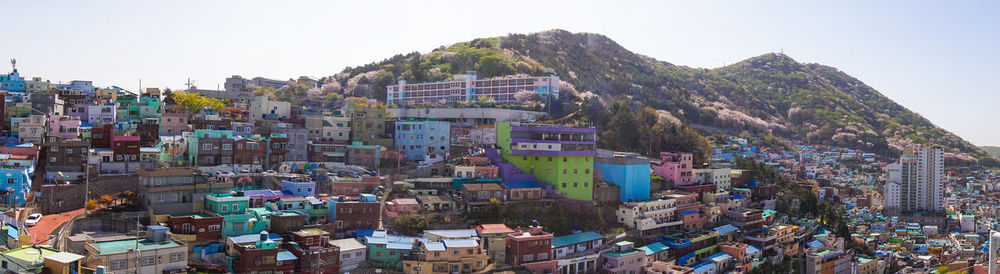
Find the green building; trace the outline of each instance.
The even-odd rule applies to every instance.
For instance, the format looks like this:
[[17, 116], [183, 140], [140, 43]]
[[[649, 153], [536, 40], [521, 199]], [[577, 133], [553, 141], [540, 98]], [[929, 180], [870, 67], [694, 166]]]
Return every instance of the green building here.
[[401, 236], [388, 235], [383, 231], [376, 231], [376, 235], [370, 236], [365, 238], [368, 254], [368, 261], [373, 267], [382, 268], [389, 268], [399, 271], [403, 270], [402, 258], [411, 255], [414, 251], [416, 238]]
[[222, 232], [222, 236], [225, 237], [237, 235], [252, 234], [258, 233], [267, 229], [268, 220], [262, 218], [266, 217], [267, 212], [259, 211], [263, 208], [249, 208], [249, 197], [245, 196], [238, 192], [237, 194], [225, 193], [207, 194], [205, 201], [205, 209], [210, 212], [223, 217]]
[[[594, 158], [596, 154], [596, 128], [583, 128], [504, 122], [499, 122], [497, 126], [497, 142], [504, 162], [511, 163], [525, 173], [534, 175], [539, 182], [553, 186], [559, 193], [571, 199], [588, 201], [593, 199], [593, 182]], [[505, 180], [513, 180], [509, 171], [504, 171], [503, 176]]]

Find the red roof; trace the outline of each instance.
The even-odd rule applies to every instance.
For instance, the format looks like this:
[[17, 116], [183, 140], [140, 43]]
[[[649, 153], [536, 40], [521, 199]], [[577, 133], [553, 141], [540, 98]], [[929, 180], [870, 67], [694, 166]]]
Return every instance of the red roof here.
[[482, 234], [498, 234], [513, 233], [514, 230], [501, 223], [502, 224], [485, 224], [474, 227], [478, 231]]

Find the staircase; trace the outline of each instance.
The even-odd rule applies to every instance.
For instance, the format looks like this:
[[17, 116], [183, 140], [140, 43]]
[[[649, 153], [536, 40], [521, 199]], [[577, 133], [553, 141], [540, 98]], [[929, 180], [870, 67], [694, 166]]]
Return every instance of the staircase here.
[[485, 155], [493, 165], [499, 167], [500, 174], [504, 182], [536, 181], [538, 180], [534, 175], [522, 172], [519, 168], [512, 164], [504, 162], [498, 151], [494, 148], [487, 148]]

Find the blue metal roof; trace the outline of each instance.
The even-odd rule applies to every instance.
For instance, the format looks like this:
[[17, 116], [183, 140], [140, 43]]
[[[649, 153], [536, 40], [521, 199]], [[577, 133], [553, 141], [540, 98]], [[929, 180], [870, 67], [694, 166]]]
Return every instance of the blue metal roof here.
[[695, 273], [706, 273], [710, 271], [712, 269], [716, 267], [716, 264], [712, 262], [708, 261], [704, 261], [704, 262], [699, 263], [692, 266], [690, 267], [693, 268]]
[[460, 248], [469, 247], [474, 247], [478, 246], [478, 242], [476, 240], [470, 239], [459, 239], [455, 240], [442, 240], [443, 243], [445, 247], [456, 247]]
[[737, 231], [739, 228], [729, 224], [721, 226], [720, 226], [713, 228], [713, 230], [720, 234], [726, 234]]
[[815, 248], [824, 245], [824, 243], [818, 240], [813, 240], [815, 241], [808, 242], [807, 245], [810, 248]]
[[428, 243], [424, 243], [424, 247], [429, 251], [445, 251], [446, 249], [445, 245], [443, 243], [439, 242], [426, 242]]
[[[247, 235], [234, 236], [228, 237], [235, 243], [246, 243], [255, 242], [260, 239], [260, 234], [245, 234]], [[283, 239], [281, 236], [275, 233], [268, 234], [268, 238], [273, 241], [279, 241]]]
[[425, 236], [430, 235], [436, 235], [445, 238], [469, 238], [478, 236], [478, 232], [474, 229], [450, 229], [448, 230], [425, 230], [424, 233]]
[[517, 188], [540, 188], [541, 186], [540, 182], [534, 181], [517, 181], [515, 182], [504, 182], [504, 184], [508, 189]]
[[294, 254], [289, 251], [281, 251], [277, 253], [277, 261], [284, 261], [297, 260], [297, 258]]
[[699, 212], [694, 210], [693, 210], [690, 210], [686, 211], [682, 211], [681, 214], [683, 215], [694, 214]]
[[761, 252], [761, 250], [760, 248], [753, 245], [748, 245], [746, 252], [747, 252], [747, 255], [751, 255], [756, 253]]
[[587, 242], [599, 239], [603, 239], [603, 236], [597, 233], [592, 231], [587, 231], [589, 232], [584, 232], [561, 236], [552, 238], [552, 247], [556, 248], [576, 244]]
[[734, 258], [730, 255], [725, 253], [717, 252], [719, 253], [715, 253], [708, 256], [707, 259], [717, 263], [722, 262], [726, 262]]

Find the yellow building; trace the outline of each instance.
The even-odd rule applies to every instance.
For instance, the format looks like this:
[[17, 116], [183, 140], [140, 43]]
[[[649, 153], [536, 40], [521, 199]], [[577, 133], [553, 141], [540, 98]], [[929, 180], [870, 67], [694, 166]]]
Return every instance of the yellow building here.
[[404, 273], [467, 273], [476, 272], [484, 269], [487, 264], [487, 256], [479, 242], [473, 239], [458, 239], [456, 240], [443, 240], [432, 242], [421, 243], [419, 252], [403, 258], [404, 268]]

